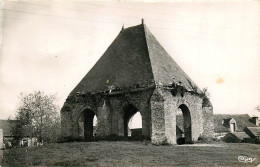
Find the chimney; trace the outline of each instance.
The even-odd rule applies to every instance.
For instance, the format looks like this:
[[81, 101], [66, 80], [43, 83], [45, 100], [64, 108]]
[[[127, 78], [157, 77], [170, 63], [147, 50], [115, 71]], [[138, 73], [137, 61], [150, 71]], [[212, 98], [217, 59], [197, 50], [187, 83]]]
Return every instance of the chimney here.
[[141, 23], [143, 26], [144, 22], [144, 19], [142, 18]]
[[259, 121], [258, 117], [252, 117], [252, 122], [257, 126], [259, 126]]

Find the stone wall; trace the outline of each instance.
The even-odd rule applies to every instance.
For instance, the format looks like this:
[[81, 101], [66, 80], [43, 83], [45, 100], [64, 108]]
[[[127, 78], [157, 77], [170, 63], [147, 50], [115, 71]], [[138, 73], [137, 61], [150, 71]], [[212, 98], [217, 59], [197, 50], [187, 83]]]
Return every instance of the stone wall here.
[[190, 92], [185, 92], [177, 94], [173, 93], [171, 89], [161, 88], [157, 88], [155, 89], [149, 89], [140, 91], [130, 92], [119, 94], [111, 94], [109, 93], [101, 95], [93, 95], [74, 97], [66, 101], [61, 111], [62, 121], [62, 132], [63, 136], [75, 139], [79, 139], [78, 127], [78, 121], [82, 112], [87, 109], [93, 111], [97, 117], [97, 136], [103, 137], [111, 135], [123, 136], [127, 136], [127, 124], [129, 119], [138, 111], [139, 111], [142, 117], [142, 136], [151, 137], [152, 142], [156, 144], [168, 143], [171, 144], [176, 144], [176, 112], [183, 106], [188, 109], [182, 109], [186, 127], [186, 138], [192, 141], [197, 141], [199, 136], [203, 135], [209, 137], [213, 136], [214, 125], [213, 118], [213, 107], [202, 107], [203, 99], [199, 96]]

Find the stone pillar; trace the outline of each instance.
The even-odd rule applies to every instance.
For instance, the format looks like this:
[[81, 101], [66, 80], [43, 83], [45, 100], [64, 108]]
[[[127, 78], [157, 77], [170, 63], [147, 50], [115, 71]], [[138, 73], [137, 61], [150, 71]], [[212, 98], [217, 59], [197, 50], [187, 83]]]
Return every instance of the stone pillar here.
[[203, 136], [210, 138], [213, 138], [214, 136], [214, 122], [213, 107], [203, 107]]
[[142, 118], [142, 135], [146, 137], [150, 137], [151, 119], [151, 114], [150, 105], [149, 107], [148, 103], [145, 103], [145, 102], [141, 104], [139, 108]]
[[110, 135], [111, 131], [111, 122], [110, 118], [111, 119], [109, 107], [108, 108], [107, 103], [105, 99], [103, 105], [97, 108], [97, 116], [98, 122], [97, 127], [98, 125], [97, 134], [99, 136], [106, 136]]
[[164, 103], [164, 109], [165, 115], [164, 113], [165, 119], [165, 134], [167, 141], [167, 143], [172, 144], [176, 144], [176, 113], [177, 107], [176, 109], [176, 104], [172, 104], [175, 102], [170, 98], [168, 98]]
[[118, 116], [118, 136], [124, 136], [124, 130], [125, 132], [124, 126], [125, 128], [124, 123], [124, 116], [122, 108], [120, 111], [119, 109]]
[[161, 144], [164, 142], [166, 142], [165, 131], [165, 121], [164, 104], [164, 100], [160, 93], [159, 93], [158, 89], [155, 89], [150, 101], [151, 107], [151, 112], [152, 132], [151, 137], [152, 143], [157, 144]]
[[120, 97], [114, 97], [110, 99], [111, 113], [111, 134], [114, 134], [120, 136], [124, 136], [124, 125], [123, 108], [123, 103]]
[[4, 144], [3, 143], [3, 131], [4, 130], [0, 129], [0, 149], [2, 149]]
[[[62, 136], [65, 140], [69, 139], [73, 139], [73, 131], [75, 131], [75, 129], [73, 129], [73, 117], [71, 111], [62, 111], [61, 114], [61, 132]], [[75, 139], [75, 136], [74, 137]]]

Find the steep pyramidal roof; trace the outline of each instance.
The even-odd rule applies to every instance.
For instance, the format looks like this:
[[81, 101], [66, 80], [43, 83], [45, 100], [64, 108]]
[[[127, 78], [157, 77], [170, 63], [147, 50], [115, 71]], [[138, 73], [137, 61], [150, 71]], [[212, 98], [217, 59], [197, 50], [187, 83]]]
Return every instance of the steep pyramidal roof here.
[[122, 90], [137, 86], [138, 85], [147, 85], [151, 86], [160, 85], [169, 85], [173, 83], [181, 85], [188, 90], [192, 90], [194, 86], [197, 87], [194, 83], [164, 49], [144, 24], [143, 24], [123, 29], [101, 57], [93, 67], [74, 89], [71, 93], [71, 95], [77, 92], [98, 92], [106, 90], [112, 86], [120, 88]]

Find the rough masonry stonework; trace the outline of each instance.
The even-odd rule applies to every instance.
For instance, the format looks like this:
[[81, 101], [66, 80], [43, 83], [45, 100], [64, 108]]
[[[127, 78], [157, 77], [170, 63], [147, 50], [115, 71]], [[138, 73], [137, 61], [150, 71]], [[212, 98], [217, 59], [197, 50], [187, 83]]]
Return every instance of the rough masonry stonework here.
[[[184, 136], [181, 136], [187, 144], [197, 140], [200, 136], [209, 137], [213, 137], [214, 124], [213, 123], [213, 108], [209, 101], [206, 101], [201, 91], [196, 85], [172, 58], [163, 48], [148, 29], [145, 24], [143, 24], [123, 29], [95, 65], [71, 92], [66, 100], [61, 110], [62, 134], [64, 138], [75, 139], [79, 139], [82, 133], [85, 140], [91, 140], [93, 136], [102, 137], [113, 135], [128, 137], [128, 123], [130, 119], [135, 113], [140, 112], [142, 119], [142, 135], [151, 139], [154, 144], [164, 144], [162, 143], [177, 144], [178, 138], [176, 132], [176, 114], [178, 110], [181, 110], [183, 117], [183, 122]], [[93, 125], [93, 119], [95, 115], [97, 118], [97, 124], [95, 128]]]

